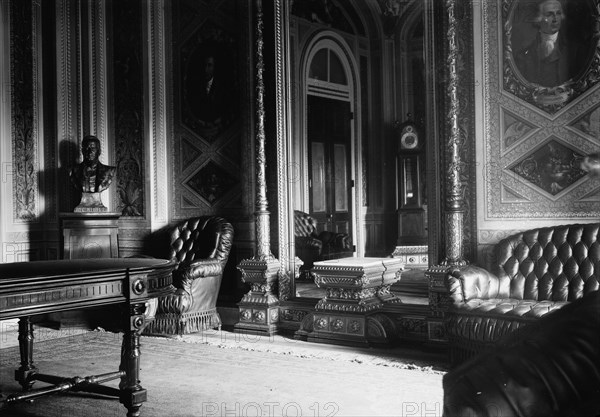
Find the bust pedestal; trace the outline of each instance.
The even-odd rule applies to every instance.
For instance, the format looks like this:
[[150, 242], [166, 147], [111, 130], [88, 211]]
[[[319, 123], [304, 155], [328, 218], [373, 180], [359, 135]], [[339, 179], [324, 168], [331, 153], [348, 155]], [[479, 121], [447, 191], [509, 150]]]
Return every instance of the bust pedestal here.
[[75, 212], [71, 213], [59, 213], [60, 224], [60, 228], [62, 232], [62, 259], [69, 259], [104, 258], [119, 257], [118, 248], [118, 220], [121, 213], [107, 212]]

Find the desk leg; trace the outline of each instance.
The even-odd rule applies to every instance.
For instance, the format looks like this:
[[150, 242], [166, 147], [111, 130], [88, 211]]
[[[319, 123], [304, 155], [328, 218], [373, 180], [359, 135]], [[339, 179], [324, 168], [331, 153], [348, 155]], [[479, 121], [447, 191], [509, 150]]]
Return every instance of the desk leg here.
[[146, 324], [144, 319], [145, 303], [135, 304], [130, 306], [124, 328], [124, 334], [122, 348], [120, 370], [126, 372], [126, 375], [122, 378], [119, 386], [120, 390], [120, 401], [128, 410], [127, 417], [136, 417], [140, 416], [140, 408], [143, 402], [147, 401], [147, 391], [141, 386], [139, 378], [140, 362], [140, 345], [139, 343], [140, 335]]
[[33, 377], [39, 370], [33, 365], [33, 342], [34, 338], [33, 331], [33, 325], [29, 317], [23, 317], [19, 319], [18, 332], [19, 333], [18, 338], [20, 351], [21, 365], [15, 372], [15, 380], [20, 383], [24, 391], [30, 390], [35, 381]]

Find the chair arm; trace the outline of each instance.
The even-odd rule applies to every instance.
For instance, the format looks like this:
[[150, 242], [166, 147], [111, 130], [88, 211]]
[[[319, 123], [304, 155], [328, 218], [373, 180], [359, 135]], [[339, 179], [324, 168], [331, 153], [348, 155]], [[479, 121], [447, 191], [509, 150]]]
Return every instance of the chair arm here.
[[182, 314], [186, 312], [190, 309], [193, 300], [191, 294], [183, 288], [177, 288], [174, 293], [169, 294], [163, 297], [159, 297], [158, 306], [158, 312], [163, 313], [167, 313]]
[[497, 298], [502, 296], [500, 293], [500, 281], [497, 276], [483, 268], [474, 265], [470, 265], [465, 267], [452, 269], [445, 275], [445, 284], [453, 303], [463, 303], [475, 298]]
[[331, 250], [335, 250], [339, 251], [346, 250], [350, 249], [350, 245], [349, 236], [347, 233], [340, 233], [324, 231], [319, 234], [319, 239], [323, 242], [323, 246], [327, 246]]
[[313, 250], [319, 254], [320, 254], [323, 245], [322, 241], [315, 237], [309, 236], [295, 236], [295, 242], [296, 248], [301, 248], [307, 250]]
[[223, 273], [223, 262], [217, 259], [207, 258], [209, 259], [204, 259], [198, 260], [190, 264], [183, 272], [184, 274], [188, 274], [189, 279], [193, 280], [199, 278], [203, 278], [211, 276], [215, 276]]

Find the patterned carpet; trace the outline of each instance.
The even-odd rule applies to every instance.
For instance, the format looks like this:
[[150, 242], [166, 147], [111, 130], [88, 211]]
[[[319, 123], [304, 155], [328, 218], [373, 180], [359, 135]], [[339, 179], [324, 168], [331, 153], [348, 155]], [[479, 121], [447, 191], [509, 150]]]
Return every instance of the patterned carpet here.
[[[439, 415], [441, 410], [443, 363], [411, 349], [375, 350], [326, 346], [287, 339], [280, 336], [261, 338], [217, 331], [174, 338], [142, 337], [142, 360], [141, 383], [148, 391], [148, 400], [142, 407], [142, 416], [172, 417], [233, 415], [240, 416], [315, 415], [348, 416], [425, 415]], [[34, 348], [34, 361], [41, 372], [64, 376], [85, 376], [118, 370], [122, 334], [95, 331], [72, 336], [38, 342]], [[1, 416], [125, 416], [125, 408], [116, 400], [80, 393], [66, 393], [38, 399], [33, 402], [4, 408], [0, 412]], [[0, 349], [0, 388], [5, 396], [19, 389], [12, 375], [19, 362], [18, 347]], [[114, 381], [106, 385], [116, 386], [118, 382]]]

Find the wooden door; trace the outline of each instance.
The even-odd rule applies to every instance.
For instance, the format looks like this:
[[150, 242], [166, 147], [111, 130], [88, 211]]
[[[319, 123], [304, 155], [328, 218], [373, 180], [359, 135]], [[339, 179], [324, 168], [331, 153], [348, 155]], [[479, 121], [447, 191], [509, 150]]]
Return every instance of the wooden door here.
[[349, 102], [316, 96], [309, 95], [307, 99], [308, 104], [307, 119], [308, 146], [309, 152], [309, 189], [310, 215], [317, 219], [319, 232], [324, 230], [352, 235], [352, 190], [353, 186], [351, 164], [351, 130], [352, 116]]

